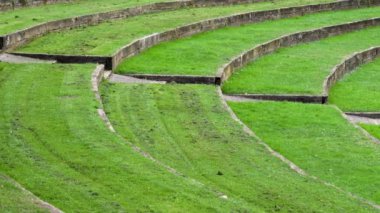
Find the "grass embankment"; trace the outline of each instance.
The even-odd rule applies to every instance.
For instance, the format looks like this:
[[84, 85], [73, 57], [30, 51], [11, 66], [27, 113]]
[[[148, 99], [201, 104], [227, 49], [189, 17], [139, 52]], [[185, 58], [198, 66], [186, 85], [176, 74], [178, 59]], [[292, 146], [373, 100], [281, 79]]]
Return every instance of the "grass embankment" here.
[[151, 48], [134, 57], [126, 60], [118, 67], [117, 71], [121, 73], [145, 73], [168, 74], [215, 75], [218, 68], [227, 62], [233, 57], [238, 55], [245, 50], [252, 48], [257, 45], [286, 34], [306, 30], [337, 24], [341, 24], [346, 22], [376, 17], [379, 15], [380, 7], [370, 8], [355, 10], [328, 12], [287, 19], [271, 21], [267, 21], [262, 23], [250, 24], [238, 27], [228, 27], [192, 36], [174, 41], [166, 42]]
[[[99, 117], [97, 111], [98, 104], [91, 89], [90, 75], [95, 65], [57, 65], [35, 64], [15, 65], [0, 63], [0, 141], [0, 172], [11, 177], [40, 198], [67, 212], [133, 212], [137, 211], [145, 212], [154, 210], [179, 212], [184, 209], [191, 212], [230, 211], [235, 211], [247, 209], [246, 203], [239, 202], [239, 198], [226, 200], [219, 199], [205, 187], [197, 185], [190, 180], [181, 177], [177, 177], [136, 153], [120, 138], [111, 133]], [[13, 199], [12, 194], [4, 194], [0, 196], [9, 196]]]
[[17, 50], [21, 52], [32, 52], [58, 54], [100, 55], [111, 55], [123, 46], [138, 38], [157, 32], [162, 32], [169, 29], [210, 18], [212, 18], [245, 12], [271, 9], [276, 8], [308, 4], [315, 4], [321, 2], [328, 2], [332, 0], [276, 0], [276, 1], [238, 5], [202, 8], [184, 9], [173, 11], [139, 16], [126, 19], [111, 21], [94, 26], [84, 27], [58, 32], [54, 32], [42, 37], [36, 39], [25, 46]]
[[318, 41], [299, 45], [292, 47], [279, 49], [276, 53], [265, 56], [247, 65], [232, 76], [223, 87], [223, 91], [227, 93], [255, 93], [278, 94], [307, 94], [320, 95], [323, 91], [323, 84], [326, 77], [331, 73], [332, 69], [346, 57], [350, 55], [354, 52], [361, 51], [380, 44], [380, 27], [373, 27], [366, 29], [332, 37]]
[[157, 158], [187, 175], [222, 190], [230, 197], [238, 197], [265, 211], [290, 211], [299, 212], [326, 211], [330, 212], [355, 211], [366, 211], [370, 209], [356, 209], [355, 202], [333, 189], [310, 179], [302, 177], [271, 155], [251, 137], [247, 135], [222, 106], [221, 101], [214, 86], [194, 85], [173, 85], [103, 84], [102, 89], [106, 110], [116, 130], [131, 142], [141, 147]]
[[125, 8], [157, 2], [163, 1], [165, 0], [130, 0], [126, 1], [116, 0], [75, 0], [70, 2], [44, 5], [36, 7], [28, 7], [12, 10], [0, 12], [0, 35], [6, 34], [20, 30], [39, 24], [49, 21], [72, 17], [94, 13], [100, 12], [104, 12], [119, 9]]
[[347, 75], [340, 81], [335, 85], [332, 88], [329, 95], [329, 103], [336, 105], [344, 111], [373, 112], [380, 112], [380, 83], [379, 85], [380, 77], [380, 59], [376, 59], [375, 61], [363, 65], [356, 70], [352, 73]]
[[380, 125], [374, 125], [364, 124], [360, 124], [361, 128], [362, 127], [372, 135], [380, 140]]
[[330, 106], [306, 104], [279, 102], [237, 103], [229, 103], [229, 104], [241, 120], [246, 124], [260, 137], [274, 149], [301, 167], [307, 172], [324, 180], [330, 182], [343, 189], [380, 204], [380, 193], [378, 189], [380, 186], [380, 180], [378, 176], [380, 172], [380, 147], [365, 137], [362, 133], [343, 118], [339, 111]]
[[14, 181], [11, 180], [7, 177], [1, 174], [0, 175], [0, 210], [7, 212], [49, 212], [45, 209], [44, 209], [37, 204], [32, 196], [15, 185]]

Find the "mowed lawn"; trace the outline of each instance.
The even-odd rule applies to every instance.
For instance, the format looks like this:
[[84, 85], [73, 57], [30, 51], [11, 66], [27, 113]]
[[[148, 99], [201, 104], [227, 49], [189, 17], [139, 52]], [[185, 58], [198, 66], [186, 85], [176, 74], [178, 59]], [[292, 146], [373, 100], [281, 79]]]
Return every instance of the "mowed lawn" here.
[[293, 171], [285, 164], [273, 156], [254, 139], [246, 134], [238, 123], [233, 120], [223, 106], [214, 86], [194, 85], [179, 85], [173, 84], [161, 85], [122, 84], [105, 83], [101, 89], [106, 111], [118, 133], [128, 140], [150, 153], [157, 159], [173, 167], [190, 177], [198, 179], [208, 185], [218, 188], [232, 198], [238, 197], [248, 202], [251, 206], [267, 212], [275, 211], [312, 212], [334, 212], [367, 211], [372, 210], [367, 208], [356, 208], [356, 202], [334, 189], [311, 179], [303, 177]]
[[94, 13], [103, 12], [146, 4], [163, 1], [164, 0], [127, 0], [129, 1], [121, 0], [73, 0], [68, 2], [44, 5], [36, 7], [31, 7], [19, 8], [14, 10], [2, 11], [0, 13], [0, 35], [11, 33], [20, 30], [49, 21], [67, 18]]
[[230, 102], [229, 104], [240, 119], [254, 131], [258, 136], [275, 150], [282, 154], [309, 173], [318, 177], [326, 181], [334, 184], [340, 188], [377, 203], [380, 203], [380, 180], [379, 176], [380, 170], [380, 145], [373, 142], [347, 121], [343, 117], [338, 110], [330, 106], [309, 104], [278, 102], [270, 102], [242, 103]]
[[223, 91], [230, 94], [249, 93], [282, 94], [305, 94], [320, 95], [323, 91], [323, 86], [325, 78], [329, 75], [334, 67], [340, 63], [345, 58], [355, 52], [364, 50], [374, 46], [380, 45], [380, 27], [371, 27], [366, 29], [324, 39], [317, 41], [280, 49], [274, 53], [260, 58], [244, 67], [236, 73], [227, 81], [223, 87]]
[[0, 173], [0, 210], [8, 212], [48, 212], [47, 209], [43, 209], [42, 207], [38, 205], [33, 197], [30, 193], [26, 192], [19, 188], [15, 182], [8, 177]]
[[373, 7], [373, 8], [328, 12], [307, 15], [303, 17], [297, 17], [279, 20], [266, 21], [261, 23], [249, 24], [241, 26], [229, 27], [203, 33], [177, 40], [162, 43], [149, 49], [134, 57], [127, 59], [117, 68], [117, 72], [122, 73], [141, 73], [197, 75], [215, 75], [220, 67], [227, 62], [244, 51], [252, 48], [258, 45], [286, 34], [332, 25], [376, 17], [379, 16], [380, 7]]
[[[145, 212], [155, 210], [177, 212], [184, 209], [190, 212], [231, 211], [243, 211], [252, 207], [244, 202], [240, 202], [238, 197], [227, 200], [220, 199], [214, 192], [218, 190], [207, 186], [203, 186], [188, 178], [176, 176], [149, 160], [136, 153], [124, 140], [109, 131], [98, 115], [97, 110], [98, 105], [91, 87], [91, 74], [96, 65], [67, 65], [29, 64], [17, 65], [0, 63], [0, 142], [0, 168], [1, 174], [7, 175], [42, 199], [67, 212]], [[24, 199], [21, 194], [14, 190], [5, 182], [0, 194], [1, 202], [0, 207], [6, 208], [10, 202]], [[25, 200], [24, 204], [20, 201], [20, 208], [15, 204], [15, 212], [21, 212], [25, 206], [29, 204], [31, 212], [34, 207]], [[351, 208], [358, 208], [358, 204], [353, 204]], [[1, 212], [8, 210], [0, 208]]]
[[329, 103], [336, 105], [344, 111], [361, 112], [380, 112], [380, 58], [372, 62], [363, 65], [354, 71], [354, 72], [347, 75], [335, 85], [332, 88], [329, 95]]
[[368, 132], [375, 137], [380, 140], [380, 125], [374, 125], [364, 124], [360, 124], [361, 128], [362, 127]]
[[97, 25], [50, 33], [37, 39], [15, 51], [34, 53], [67, 54], [90, 55], [111, 55], [124, 46], [136, 39], [157, 32], [162, 32], [169, 29], [211, 18], [213, 18], [246, 12], [272, 9], [290, 6], [296, 6], [308, 4], [314, 4], [332, 1], [330, 0], [277, 0], [266, 2], [225, 6], [198, 8], [190, 8], [144, 15], [134, 17], [125, 19], [110, 21]]

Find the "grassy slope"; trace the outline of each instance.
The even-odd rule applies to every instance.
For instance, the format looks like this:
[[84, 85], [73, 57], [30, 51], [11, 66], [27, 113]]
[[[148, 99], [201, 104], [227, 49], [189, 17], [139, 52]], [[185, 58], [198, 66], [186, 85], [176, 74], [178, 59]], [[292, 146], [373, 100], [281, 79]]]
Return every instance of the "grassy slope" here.
[[270, 9], [293, 5], [299, 5], [332, 1], [330, 0], [278, 0], [271, 2], [255, 3], [251, 4], [217, 7], [185, 9], [146, 15], [125, 19], [113, 21], [94, 26], [78, 28], [71, 30], [51, 33], [35, 40], [18, 50], [22, 52], [35, 52], [44, 53], [67, 54], [107, 55], [111, 55], [120, 48], [136, 39], [155, 32], [161, 32], [175, 27], [210, 18], [224, 16], [242, 12], [245, 12]]
[[204, 182], [221, 189], [230, 197], [240, 197], [253, 205], [261, 207], [266, 211], [279, 211], [308, 212], [317, 211], [326, 212], [359, 211], [347, 197], [343, 196], [335, 190], [311, 180], [300, 176], [277, 159], [272, 156], [252, 138], [248, 136], [237, 123], [233, 120], [222, 106], [214, 86], [190, 85], [145, 85], [103, 84], [102, 92], [107, 112], [117, 131], [130, 141], [141, 147], [157, 158], [181, 171], [187, 175], [198, 178]]
[[332, 37], [318, 41], [280, 49], [275, 53], [261, 58], [256, 61], [249, 64], [243, 68], [230, 79], [224, 86], [223, 90], [227, 93], [247, 93], [292, 94], [312, 94], [317, 95], [322, 93], [324, 80], [330, 73], [332, 69], [346, 57], [354, 52], [363, 50], [380, 44], [380, 27], [374, 27], [363, 30]]
[[[126, 60], [118, 67], [118, 71], [122, 73], [136, 73], [183, 74], [206, 75], [215, 75], [217, 69], [234, 56], [261, 43], [275, 38], [288, 33], [292, 33], [303, 30], [312, 29], [328, 25], [338, 24], [350, 21], [379, 16], [380, 6], [375, 8], [363, 9], [358, 10], [330, 12], [310, 15], [288, 19], [270, 21], [238, 27], [229, 27], [192, 36], [174, 41], [162, 43], [136, 56]], [[227, 44], [228, 48], [224, 48]]]
[[279, 152], [311, 174], [319, 177], [340, 187], [370, 200], [380, 203], [380, 193], [378, 189], [380, 186], [379, 172], [380, 174], [380, 149], [379, 145], [372, 142], [364, 136], [344, 119], [338, 111], [332, 107], [319, 105], [277, 102], [260, 102], [256, 103], [229, 103], [242, 121], [249, 126], [252, 130], [275, 150]]
[[380, 112], [380, 83], [379, 85], [380, 77], [380, 59], [376, 59], [376, 60], [368, 64], [362, 66], [352, 73], [346, 76], [334, 86], [330, 92], [329, 97], [329, 103], [336, 105], [344, 111], [359, 111], [376, 112]]
[[379, 139], [380, 139], [380, 125], [374, 125], [364, 124], [360, 124], [361, 128], [362, 127], [371, 134], [375, 137]]
[[15, 185], [15, 183], [4, 175], [0, 174], [0, 211], [5, 212], [48, 212], [47, 210], [43, 209], [37, 205], [34, 201], [33, 197], [30, 194], [23, 191]]
[[89, 14], [92, 13], [109, 11], [117, 9], [124, 8], [156, 2], [160, 2], [162, 0], [106, 0], [108, 1], [100, 0], [75, 0], [70, 3], [60, 3], [47, 5], [36, 7], [29, 7], [6, 11], [4, 12], [0, 12], [0, 35], [9, 33], [49, 21]]
[[149, 210], [174, 211], [185, 209], [192, 212], [229, 211], [246, 208], [245, 203], [240, 203], [232, 198], [228, 201], [221, 200], [204, 188], [197, 185], [186, 179], [174, 176], [133, 151], [121, 138], [117, 137], [108, 130], [97, 114], [96, 110], [98, 105], [91, 90], [90, 76], [94, 65], [15, 65], [0, 63], [0, 146], [0, 172], [13, 178], [26, 188], [42, 199], [67, 212], [77, 211], [82, 212], [151, 211]]

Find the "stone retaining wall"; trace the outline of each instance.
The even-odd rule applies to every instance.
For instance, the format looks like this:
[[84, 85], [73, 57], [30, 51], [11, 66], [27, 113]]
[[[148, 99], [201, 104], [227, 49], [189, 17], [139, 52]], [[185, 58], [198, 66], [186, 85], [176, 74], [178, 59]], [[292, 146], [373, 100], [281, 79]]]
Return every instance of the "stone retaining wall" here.
[[[372, 26], [376, 26], [380, 25], [380, 18], [375, 18], [356, 22], [352, 22], [344, 24], [325, 27], [314, 30], [296, 33], [284, 36], [281, 37], [260, 45], [236, 57], [219, 69], [217, 76], [221, 78], [222, 83], [228, 79], [232, 74], [236, 70], [242, 67], [248, 63], [273, 52], [280, 48], [292, 46], [301, 43], [314, 41], [333, 36], [361, 29]], [[327, 93], [322, 95], [327, 96]]]
[[29, 28], [5, 35], [1, 36], [0, 50], [5, 51], [19, 46], [31, 40], [32, 39], [45, 34], [49, 32], [64, 29], [98, 24], [107, 20], [125, 18], [150, 13], [162, 11], [173, 10], [188, 7], [198, 7], [222, 5], [244, 3], [266, 1], [268, 0], [194, 0], [196, 1], [188, 0], [183, 0], [185, 1], [162, 2], [156, 3], [124, 9], [112, 11], [69, 18], [43, 23]]
[[[158, 44], [158, 43], [188, 36], [207, 31], [224, 27], [265, 21], [270, 20], [285, 18], [326, 11], [349, 9], [364, 7], [375, 5], [380, 5], [380, 0], [345, 0], [337, 2], [313, 5], [302, 6], [285, 8], [265, 11], [252, 12], [214, 19], [207, 20], [191, 24], [173, 29], [165, 32], [153, 34], [137, 40], [123, 47], [113, 55], [112, 68], [114, 69], [124, 59], [135, 55], [146, 49]], [[226, 72], [228, 78], [229, 72]]]
[[111, 57], [99, 56], [79, 56], [65, 55], [45, 54], [22, 53], [21, 53], [10, 53], [13, 55], [26, 57], [38, 59], [43, 60], [53, 60], [58, 62], [59, 63], [79, 63], [77, 64], [86, 63], [96, 63], [105, 65], [107, 70], [107, 66], [111, 66], [112, 59]]
[[348, 115], [362, 117], [374, 119], [380, 119], [380, 112], [345, 112], [346, 115]]
[[135, 78], [149, 80], [159, 81], [172, 82], [179, 83], [198, 84], [218, 84], [219, 80], [219, 79], [213, 76], [200, 76], [180, 75], [164, 75], [144, 74], [126, 74], [125, 76], [133, 77]]
[[353, 71], [358, 67], [361, 65], [369, 62], [372, 61], [378, 57], [380, 57], [380, 47], [374, 47], [367, 50], [360, 52], [354, 54], [345, 59], [345, 60], [334, 68], [331, 73], [325, 80], [323, 88], [323, 93], [326, 97], [329, 93], [329, 91], [334, 84], [341, 79], [344, 75], [349, 73]]
[[302, 95], [282, 94], [237, 94], [229, 95], [227, 96], [234, 97], [248, 99], [258, 100], [275, 101], [284, 101], [293, 102], [310, 103], [321, 104], [325, 104], [327, 100], [327, 97], [323, 96], [313, 95]]
[[38, 6], [46, 4], [60, 3], [63, 2], [68, 2], [71, 0], [27, 0], [23, 1], [17, 0], [0, 0], [0, 11], [10, 10], [12, 9], [29, 6]]
[[[337, 2], [322, 4], [293, 7], [279, 9], [266, 11], [252, 12], [225, 17], [207, 20], [187, 25], [160, 33], [156, 33], [136, 40], [118, 50], [112, 57], [111, 62], [106, 56], [106, 69], [110, 70], [115, 68], [120, 64], [123, 59], [133, 56], [148, 48], [158, 44], [161, 42], [179, 38], [227, 26], [238, 25], [246, 23], [251, 23], [263, 21], [269, 19], [278, 19], [325, 11], [350, 9], [375, 5], [380, 5], [380, 0], [345, 0]], [[18, 53], [16, 54], [34, 58], [46, 58], [56, 60], [65, 63], [80, 62], [83, 58], [88, 59], [83, 62], [95, 61], [99, 63], [103, 63], [98, 59], [103, 56], [59, 55], [52, 55], [44, 54], [22, 53]], [[249, 0], [223, 0], [224, 4], [232, 2], [236, 3], [247, 2]], [[19, 45], [24, 42], [27, 36], [23, 36], [19, 38], [21, 39], [14, 41]], [[232, 68], [239, 63], [240, 57], [237, 57], [233, 62], [229, 68]], [[0, 44], [9, 42], [4, 38], [0, 38]], [[217, 78], [222, 79], [223, 75], [219, 72]], [[248, 56], [242, 56], [243, 61], [246, 61]], [[169, 3], [159, 3], [162, 5], [166, 5]], [[203, 1], [198, 1], [201, 6]], [[262, 52], [266, 48], [264, 44]], [[57, 26], [56, 28], [60, 29], [61, 27]], [[227, 75], [230, 71], [226, 71]], [[39, 30], [36, 30], [38, 35]], [[71, 21], [67, 24], [70, 25]], [[221, 80], [215, 80], [218, 82]], [[172, 4], [177, 4], [177, 2]]]

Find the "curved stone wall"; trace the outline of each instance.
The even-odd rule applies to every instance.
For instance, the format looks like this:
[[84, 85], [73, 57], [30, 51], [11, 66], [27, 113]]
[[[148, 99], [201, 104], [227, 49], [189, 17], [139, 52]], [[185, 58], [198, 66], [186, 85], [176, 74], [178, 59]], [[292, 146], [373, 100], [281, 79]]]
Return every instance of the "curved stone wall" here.
[[220, 78], [222, 83], [228, 79], [232, 74], [236, 70], [242, 67], [248, 63], [257, 59], [263, 56], [271, 53], [282, 47], [287, 47], [302, 43], [314, 41], [318, 40], [332, 36], [341, 34], [361, 29], [372, 26], [376, 26], [380, 25], [380, 18], [375, 18], [356, 22], [352, 22], [344, 24], [325, 27], [309, 31], [301, 32], [288, 35], [278, 38], [263, 44], [259, 45], [252, 49], [236, 57], [219, 69], [217, 76]]
[[64, 29], [90, 25], [98, 24], [107, 20], [117, 19], [130, 17], [150, 13], [162, 11], [173, 10], [188, 7], [199, 7], [223, 5], [267, 1], [269, 0], [178, 0], [180, 1], [162, 2], [118, 10], [87, 15], [53, 21], [40, 24], [29, 28], [5, 35], [0, 36], [0, 50], [5, 51], [19, 46], [32, 39], [45, 34], [49, 32]]
[[[113, 69], [124, 59], [135, 55], [146, 49], [159, 43], [192, 35], [199, 33], [224, 27], [265, 21], [291, 17], [326, 11], [350, 9], [375, 5], [380, 5], [380, 0], [344, 0], [337, 2], [313, 5], [302, 6], [285, 8], [265, 11], [252, 12], [214, 19], [211, 19], [183, 26], [167, 31], [160, 33], [156, 33], [137, 40], [121, 48], [112, 58], [112, 66], [107, 66], [107, 69]], [[271, 48], [271, 45], [262, 47], [265, 48]], [[227, 75], [230, 72], [226, 72]]]
[[46, 4], [50, 4], [64, 2], [68, 2], [71, 0], [27, 0], [23, 1], [17, 0], [0, 0], [0, 11], [10, 10], [12, 9], [29, 6], [38, 6]]
[[323, 95], [328, 96], [329, 92], [329, 91], [334, 84], [338, 81], [343, 78], [343, 76], [355, 70], [355, 69], [361, 65], [369, 62], [372, 61], [378, 57], [380, 57], [380, 47], [373, 47], [364, 51], [355, 53], [342, 61], [342, 63], [341, 63], [335, 67], [334, 68], [331, 73], [325, 80], [323, 88]]
[[[21, 53], [12, 53], [14, 54], [33, 58], [55, 60], [61, 63], [100, 63], [105, 64], [106, 69], [112, 70], [118, 66], [124, 59], [135, 55], [146, 49], [158, 44], [162, 42], [180, 38], [211, 30], [229, 26], [235, 26], [248, 23], [251, 23], [297, 16], [325, 11], [351, 9], [371, 6], [380, 5], [380, 0], [344, 0], [339, 2], [284, 8], [272, 10], [246, 13], [225, 17], [207, 20], [187, 25], [160, 33], [155, 33], [136, 40], [121, 48], [112, 57], [104, 56], [59, 55], [45, 54]], [[249, 62], [261, 56], [272, 52], [281, 47], [293, 45], [302, 42], [311, 41], [338, 34], [378, 24], [378, 19], [373, 19], [364, 21], [328, 27], [321, 29], [293, 34], [279, 38], [259, 46], [240, 55], [232, 60], [221, 68], [215, 78], [215, 83], [219, 84], [228, 79], [232, 72]]]

